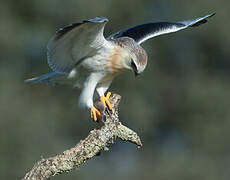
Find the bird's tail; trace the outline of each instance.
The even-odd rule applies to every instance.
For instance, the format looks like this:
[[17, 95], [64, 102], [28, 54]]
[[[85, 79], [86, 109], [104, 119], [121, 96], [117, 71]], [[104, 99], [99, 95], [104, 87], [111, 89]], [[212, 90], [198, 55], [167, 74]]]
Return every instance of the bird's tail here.
[[54, 72], [50, 72], [41, 76], [25, 80], [24, 82], [29, 83], [45, 83], [49, 85], [65, 84], [67, 83], [63, 83], [64, 81], [62, 80], [66, 80], [67, 75], [64, 73], [60, 73], [53, 71]]

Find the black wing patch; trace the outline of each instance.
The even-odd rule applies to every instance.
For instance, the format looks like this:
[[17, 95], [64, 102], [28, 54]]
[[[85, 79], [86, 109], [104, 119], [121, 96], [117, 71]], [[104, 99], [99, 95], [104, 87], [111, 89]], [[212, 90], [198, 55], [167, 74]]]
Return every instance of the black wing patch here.
[[175, 32], [186, 28], [189, 27], [193, 27], [198, 26], [207, 22], [207, 18], [209, 18], [215, 15], [215, 13], [214, 13], [198, 18], [189, 20], [172, 23], [170, 22], [164, 22], [150, 23], [139, 25], [129, 28], [122, 30], [108, 37], [108, 39], [115, 39], [117, 38], [126, 36], [134, 39], [137, 43], [141, 43], [150, 38], [164, 34]]
[[129, 28], [125, 29], [110, 36], [109, 39], [115, 39], [121, 37], [128, 37], [132, 38], [137, 42], [139, 42], [147, 36], [151, 35], [149, 34], [154, 34], [160, 31], [163, 31], [173, 26], [177, 26], [179, 28], [184, 26], [185, 25], [178, 23], [162, 22], [159, 22], [155, 23], [150, 23], [139, 25]]

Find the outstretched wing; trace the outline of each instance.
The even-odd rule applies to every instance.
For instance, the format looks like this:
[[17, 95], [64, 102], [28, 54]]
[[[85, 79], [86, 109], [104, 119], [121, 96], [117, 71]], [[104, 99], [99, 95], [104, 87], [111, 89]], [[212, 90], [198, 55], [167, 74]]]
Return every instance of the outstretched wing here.
[[182, 21], [174, 23], [166, 22], [149, 23], [135, 26], [133, 27], [122, 30], [108, 37], [108, 39], [115, 39], [120, 37], [124, 37], [126, 36], [132, 38], [138, 43], [140, 44], [145, 41], [156, 36], [158, 36], [164, 34], [175, 32], [186, 28], [189, 27], [199, 26], [199, 25], [207, 22], [207, 18], [211, 17], [216, 14], [214, 13], [206, 16], [190, 20]]
[[80, 23], [75, 23], [67, 26], [57, 31], [53, 38], [49, 42], [47, 47], [48, 51], [47, 53], [48, 59], [48, 63], [52, 70], [59, 72], [64, 72], [68, 73], [78, 64], [83, 60], [88, 57], [92, 56], [97, 53], [98, 50], [107, 42], [103, 35], [104, 27], [108, 20], [107, 18], [103, 17], [96, 17], [96, 18], [84, 21]]

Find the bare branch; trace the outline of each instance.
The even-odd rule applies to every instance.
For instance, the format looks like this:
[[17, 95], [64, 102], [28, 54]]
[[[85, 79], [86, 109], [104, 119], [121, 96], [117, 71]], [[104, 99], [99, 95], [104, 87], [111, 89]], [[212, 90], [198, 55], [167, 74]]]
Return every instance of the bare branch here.
[[26, 174], [23, 180], [44, 180], [61, 173], [69, 171], [79, 166], [87, 160], [93, 157], [98, 154], [101, 150], [105, 150], [109, 144], [113, 144], [117, 137], [125, 141], [128, 141], [133, 143], [140, 147], [142, 146], [141, 141], [138, 135], [133, 131], [120, 123], [118, 116], [118, 107], [121, 97], [120, 95], [114, 94], [110, 96], [110, 100], [112, 107], [112, 111], [104, 110], [103, 109], [100, 103], [97, 102], [97, 107], [102, 108], [104, 120], [103, 119], [104, 125], [99, 129], [93, 129], [85, 139], [80, 141], [76, 146], [68, 150], [67, 150], [60, 154], [46, 159], [42, 159], [36, 163], [32, 169]]

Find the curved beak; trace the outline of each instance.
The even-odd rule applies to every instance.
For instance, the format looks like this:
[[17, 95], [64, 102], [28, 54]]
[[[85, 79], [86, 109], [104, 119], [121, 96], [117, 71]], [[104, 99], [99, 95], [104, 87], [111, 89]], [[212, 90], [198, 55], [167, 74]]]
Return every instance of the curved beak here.
[[131, 66], [135, 75], [136, 78], [139, 74], [140, 74], [137, 69], [137, 67], [133, 60], [132, 59]]

